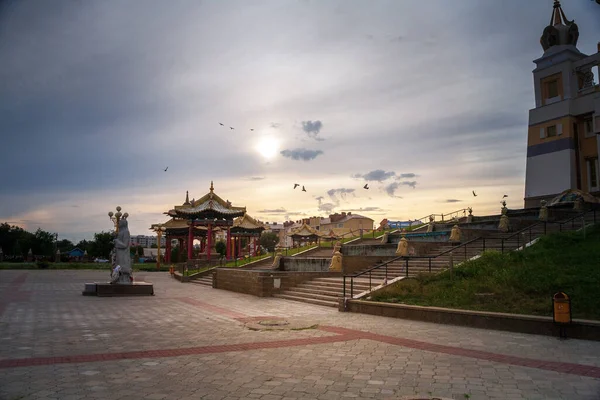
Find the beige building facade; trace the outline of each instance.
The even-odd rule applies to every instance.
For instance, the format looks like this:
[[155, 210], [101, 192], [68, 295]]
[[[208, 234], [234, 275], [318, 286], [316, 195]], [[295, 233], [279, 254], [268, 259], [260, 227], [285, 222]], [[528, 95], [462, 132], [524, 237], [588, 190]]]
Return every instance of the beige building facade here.
[[530, 110], [529, 117], [525, 191], [525, 207], [538, 207], [541, 200], [549, 200], [566, 189], [578, 189], [600, 197], [600, 178], [598, 160], [600, 145], [598, 138], [600, 131], [600, 86], [594, 82], [594, 69], [600, 76], [600, 42], [594, 55], [586, 55], [577, 48], [579, 33], [578, 27], [574, 22], [567, 19], [559, 1], [555, 1], [551, 15], [550, 24], [544, 29], [540, 42], [544, 51], [543, 56], [535, 60], [536, 66], [533, 72], [535, 99], [535, 108]]

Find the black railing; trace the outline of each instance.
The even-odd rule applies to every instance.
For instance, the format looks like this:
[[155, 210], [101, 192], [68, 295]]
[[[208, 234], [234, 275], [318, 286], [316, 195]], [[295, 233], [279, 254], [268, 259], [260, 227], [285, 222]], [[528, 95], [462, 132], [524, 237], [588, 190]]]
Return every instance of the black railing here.
[[[597, 210], [593, 209], [579, 214], [566, 220], [560, 221], [539, 221], [507, 236], [498, 236], [478, 237], [450, 248], [434, 255], [422, 256], [399, 256], [355, 274], [343, 276], [343, 297], [346, 298], [347, 277], [350, 279], [350, 298], [354, 298], [354, 279], [368, 274], [369, 284], [369, 291], [372, 287], [372, 277], [373, 271], [384, 268], [384, 282], [388, 281], [388, 265], [394, 262], [401, 260], [405, 261], [405, 276], [408, 277], [409, 273], [409, 260], [428, 259], [428, 271], [432, 273], [432, 261], [442, 256], [449, 254], [453, 255], [460, 250], [464, 250], [464, 262], [468, 259], [468, 252], [469, 246], [471, 250], [479, 248], [482, 252], [485, 251], [489, 243], [500, 240], [500, 250], [502, 254], [507, 248], [506, 241], [513, 241], [516, 237], [516, 249], [526, 245], [526, 243], [531, 243], [534, 238], [535, 232], [532, 230], [537, 227], [543, 227], [543, 235], [546, 235], [548, 230], [548, 224], [557, 224], [561, 233], [564, 225], [570, 224], [571, 228], [575, 229], [575, 223], [578, 219], [582, 219], [585, 226], [585, 217], [592, 213], [594, 225], [598, 222]], [[524, 239], [528, 233], [528, 242]]]

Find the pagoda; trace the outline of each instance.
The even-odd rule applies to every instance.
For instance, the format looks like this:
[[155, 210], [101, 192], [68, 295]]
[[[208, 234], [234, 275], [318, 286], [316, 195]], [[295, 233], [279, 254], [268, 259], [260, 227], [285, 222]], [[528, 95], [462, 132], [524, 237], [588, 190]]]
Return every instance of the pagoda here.
[[[181, 248], [183, 247], [182, 228], [187, 231], [187, 257], [190, 261], [193, 257], [193, 242], [196, 237], [201, 237], [201, 252], [206, 251], [206, 258], [210, 260], [213, 243], [214, 231], [227, 229], [226, 243], [231, 244], [231, 229], [235, 218], [244, 216], [247, 208], [232, 206], [231, 202], [224, 200], [214, 193], [214, 188], [212, 180], [209, 192], [198, 200], [190, 200], [187, 191], [185, 202], [164, 213], [174, 218], [165, 224], [167, 236], [167, 255], [170, 256], [170, 240], [176, 238], [180, 239]], [[228, 245], [226, 256], [229, 260], [232, 255], [232, 246]]]
[[[258, 240], [263, 232], [266, 228], [262, 223], [249, 216], [247, 213], [242, 216], [234, 220], [233, 226], [230, 230], [231, 234], [233, 237], [233, 250], [232, 254], [236, 254], [238, 258], [241, 254], [241, 242], [242, 238], [246, 238], [248, 241], [248, 255], [257, 255], [258, 249]], [[237, 246], [237, 252], [235, 250]]]
[[291, 233], [287, 234], [292, 238], [293, 244], [293, 248], [297, 242], [319, 242], [322, 235], [315, 229], [310, 226], [304, 222], [301, 226], [295, 229]]

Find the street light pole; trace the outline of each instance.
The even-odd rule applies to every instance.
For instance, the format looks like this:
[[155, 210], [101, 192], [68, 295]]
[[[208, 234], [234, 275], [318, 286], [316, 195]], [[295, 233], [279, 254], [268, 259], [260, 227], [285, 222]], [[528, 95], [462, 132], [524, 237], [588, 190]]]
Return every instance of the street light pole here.
[[157, 233], [157, 261], [156, 266], [158, 271], [160, 268], [161, 246], [161, 241], [162, 235], [166, 230], [166, 228], [161, 224], [157, 224], [152, 226], [152, 230]]
[[121, 211], [121, 207], [117, 205], [116, 209], [117, 213], [113, 213], [112, 211], [108, 212], [109, 219], [114, 222], [115, 230], [115, 234], [118, 234], [119, 230], [119, 222], [122, 218], [126, 219], [129, 216], [127, 212], [126, 212], [122, 214]]

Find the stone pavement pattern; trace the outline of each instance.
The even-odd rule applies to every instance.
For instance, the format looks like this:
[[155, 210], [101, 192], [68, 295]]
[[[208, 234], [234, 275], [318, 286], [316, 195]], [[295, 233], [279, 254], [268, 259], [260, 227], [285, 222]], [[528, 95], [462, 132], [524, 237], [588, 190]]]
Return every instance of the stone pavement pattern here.
[[[600, 342], [574, 340], [560, 341], [555, 338], [467, 328], [339, 312], [334, 309], [272, 298], [260, 298], [177, 282], [164, 273], [137, 274], [155, 285], [155, 297], [101, 298], [81, 296], [84, 282], [107, 280], [108, 271], [0, 271], [0, 399], [264, 399], [395, 399], [410, 395], [435, 396], [459, 399], [600, 399]], [[271, 320], [279, 318], [319, 325], [317, 329], [258, 331], [248, 329], [244, 323], [262, 318]]]

